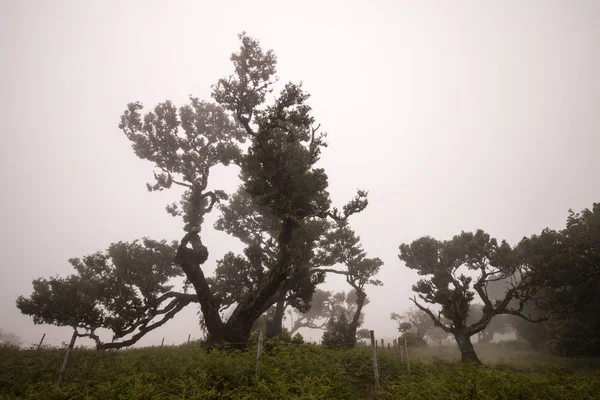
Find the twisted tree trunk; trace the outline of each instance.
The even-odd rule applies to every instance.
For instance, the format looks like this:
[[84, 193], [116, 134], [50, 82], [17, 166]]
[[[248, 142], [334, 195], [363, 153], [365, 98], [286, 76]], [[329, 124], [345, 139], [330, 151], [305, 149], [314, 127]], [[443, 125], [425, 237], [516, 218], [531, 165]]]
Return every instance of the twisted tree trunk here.
[[356, 341], [356, 334], [359, 322], [361, 315], [362, 309], [366, 300], [366, 294], [361, 288], [355, 287], [357, 295], [357, 307], [349, 326], [348, 337], [351, 341], [354, 345]]
[[285, 300], [286, 292], [283, 287], [280, 291], [276, 305], [275, 313], [272, 319], [267, 321], [267, 330], [266, 334], [267, 338], [272, 338], [277, 337], [282, 335], [283, 329], [283, 319], [285, 311]]
[[475, 352], [474, 348], [471, 342], [470, 337], [467, 333], [462, 332], [458, 333], [455, 333], [455, 339], [458, 345], [459, 349], [461, 353], [461, 362], [466, 363], [478, 365], [482, 365], [482, 363]]

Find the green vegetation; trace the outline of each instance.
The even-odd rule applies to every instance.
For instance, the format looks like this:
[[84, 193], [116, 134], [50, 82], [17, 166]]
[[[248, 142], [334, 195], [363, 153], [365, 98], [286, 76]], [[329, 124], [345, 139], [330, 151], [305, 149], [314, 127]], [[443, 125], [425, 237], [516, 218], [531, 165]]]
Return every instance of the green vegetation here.
[[[64, 349], [24, 350], [9, 345], [2, 348], [0, 387], [5, 397], [59, 399], [294, 398], [357, 399], [374, 397], [374, 376], [369, 347], [353, 347], [370, 333], [362, 327], [368, 291], [385, 283], [377, 278], [384, 261], [368, 257], [349, 219], [368, 208], [368, 191], [360, 190], [338, 210], [331, 197], [327, 172], [317, 164], [327, 144], [301, 84], [277, 82], [277, 59], [272, 50], [263, 50], [258, 40], [241, 33], [239, 51], [230, 55], [234, 70], [212, 86], [211, 102], [192, 97], [180, 107], [167, 100], [148, 110], [139, 102], [128, 103], [119, 123], [136, 156], [155, 166], [154, 182], [146, 186], [150, 192], [179, 188], [184, 193], [165, 210], [182, 221], [179, 240], [145, 238], [110, 244], [106, 250], [69, 260], [74, 272], [66, 277], [35, 278], [31, 295], [17, 297], [17, 308], [35, 322], [73, 328], [73, 337], [90, 337], [99, 351], [75, 349], [63, 387], [54, 384]], [[511, 245], [479, 229], [439, 240], [428, 235], [400, 245], [398, 258], [421, 277], [413, 286], [415, 308], [405, 315], [391, 314], [401, 333], [400, 341], [413, 352], [411, 375], [398, 355], [380, 348], [381, 398], [505, 399], [596, 398], [600, 392], [598, 372], [574, 372], [573, 367], [589, 367], [587, 357], [600, 355], [600, 203], [579, 213], [569, 212], [565, 230], [545, 230]], [[199, 324], [212, 351], [207, 353], [199, 345], [116, 351], [130, 347], [148, 333], [168, 322], [188, 305], [199, 307]], [[217, 214], [213, 228], [239, 240], [245, 247], [242, 253], [227, 252], [221, 259], [212, 259], [202, 240], [206, 217]], [[231, 166], [239, 179], [236, 191], [227, 194], [211, 176], [213, 169]], [[529, 348], [500, 348], [490, 341], [511, 329]], [[351, 291], [334, 293], [317, 288], [332, 274], [342, 275]], [[261, 379], [255, 378], [257, 332], [267, 334]], [[307, 344], [296, 331], [301, 328], [324, 329], [322, 346]], [[427, 346], [427, 341], [441, 343], [452, 337], [458, 346]], [[407, 299], [391, 298], [388, 304], [400, 311]], [[286, 313], [291, 317], [290, 331], [282, 326]], [[532, 348], [551, 350], [546, 353], [533, 352]], [[104, 328], [113, 334], [101, 337]]]
[[250, 347], [245, 350], [214, 349], [209, 354], [196, 343], [173, 347], [159, 347], [101, 352], [82, 348], [75, 348], [63, 385], [59, 388], [54, 383], [65, 349], [46, 348], [39, 351], [8, 346], [0, 347], [0, 398], [47, 399], [324, 399], [406, 398], [413, 399], [593, 399], [600, 391], [600, 373], [588, 359], [577, 363], [572, 359], [544, 356], [508, 343], [501, 348], [499, 344], [487, 344], [476, 348], [484, 364], [495, 366], [490, 368], [450, 363], [460, 359], [460, 353], [455, 346], [435, 346], [411, 350], [411, 371], [409, 375], [397, 354], [379, 350], [378, 357], [382, 388], [376, 395], [373, 389], [373, 371], [369, 347], [329, 349], [317, 345], [279, 344], [264, 347], [260, 381], [255, 379], [256, 347]]

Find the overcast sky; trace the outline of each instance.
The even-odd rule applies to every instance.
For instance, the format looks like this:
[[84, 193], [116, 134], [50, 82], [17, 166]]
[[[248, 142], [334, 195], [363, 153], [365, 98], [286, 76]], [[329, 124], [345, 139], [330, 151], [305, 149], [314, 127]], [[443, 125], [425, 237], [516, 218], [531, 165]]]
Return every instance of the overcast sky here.
[[[14, 306], [17, 295], [30, 295], [32, 279], [72, 273], [67, 260], [104, 249], [111, 243], [147, 236], [158, 239], [180, 239], [183, 223], [164, 212], [164, 205], [178, 200], [177, 192], [148, 193], [144, 184], [152, 180], [152, 164], [138, 159], [117, 125], [127, 102], [140, 101], [149, 107], [168, 99], [182, 105], [190, 94], [209, 100], [210, 85], [231, 71], [229, 55], [238, 49], [237, 34], [245, 30], [278, 55], [281, 81], [303, 81], [318, 121], [328, 133], [329, 146], [322, 156], [334, 201], [341, 206], [359, 188], [369, 190], [370, 208], [351, 221], [370, 256], [381, 257], [385, 263], [379, 276], [385, 286], [367, 291], [370, 298], [364, 326], [387, 338], [397, 333], [389, 313], [406, 311], [417, 276], [397, 259], [398, 245], [428, 235], [444, 240], [455, 234], [480, 228], [511, 244], [546, 227], [563, 228], [569, 207], [578, 211], [600, 200], [600, 77], [600, 1], [515, 0], [511, 1], [223, 1], [0, 1], [0, 137], [1, 231], [0, 329], [20, 335], [25, 344], [37, 341], [45, 331], [50, 344], [69, 340], [69, 329], [35, 325]], [[145, 337], [139, 344], [180, 343], [199, 334], [195, 306], [191, 306], [170, 323]], [[236, 240], [211, 229], [215, 214], [205, 224], [203, 239], [211, 254], [203, 269], [210, 272], [225, 251], [243, 249]], [[238, 184], [236, 169], [221, 169], [211, 176], [210, 187], [232, 191]], [[330, 280], [324, 287], [333, 290], [349, 290], [340, 280]], [[308, 333], [316, 341], [322, 332]]]

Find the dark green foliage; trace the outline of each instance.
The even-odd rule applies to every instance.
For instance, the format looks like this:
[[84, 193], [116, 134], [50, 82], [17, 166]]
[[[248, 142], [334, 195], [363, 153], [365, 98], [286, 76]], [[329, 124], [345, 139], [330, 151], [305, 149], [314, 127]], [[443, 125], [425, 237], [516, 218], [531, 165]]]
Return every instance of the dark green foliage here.
[[478, 368], [441, 362], [430, 364], [421, 363], [414, 355], [423, 349], [414, 349], [411, 358], [411, 371], [410, 376], [394, 354], [383, 351], [377, 352], [381, 377], [381, 389], [377, 395], [373, 392], [373, 372], [370, 347], [328, 349], [314, 345], [295, 345], [282, 343], [271, 353], [263, 353], [260, 381], [255, 379], [256, 347], [250, 347], [244, 351], [214, 349], [209, 353], [195, 344], [177, 347], [151, 348], [97, 352], [75, 347], [62, 387], [57, 388], [55, 381], [58, 368], [64, 355], [64, 349], [23, 350], [13, 346], [0, 346], [0, 397], [4, 399], [42, 399], [47, 400], [70, 399], [223, 399], [383, 399], [521, 399], [594, 399], [600, 390], [600, 377], [596, 371], [575, 372], [563, 369], [551, 369], [543, 373], [520, 372], [510, 368]]
[[[425, 303], [441, 306], [441, 312], [436, 315], [431, 310], [412, 299], [416, 306], [422, 311], [428, 314], [436, 326], [454, 335], [463, 355], [463, 362], [480, 364], [469, 337], [484, 331], [492, 319], [504, 313], [529, 318], [523, 314], [524, 305], [535, 296], [548, 281], [548, 276], [521, 260], [518, 254], [505, 240], [500, 243], [480, 229], [474, 233], [463, 232], [446, 241], [439, 241], [430, 237], [422, 237], [409, 244], [401, 244], [399, 258], [411, 269], [426, 277], [413, 285], [413, 289]], [[510, 278], [515, 278], [500, 300], [490, 298], [487, 289], [489, 283]], [[484, 304], [480, 317], [472, 322], [469, 318], [476, 293]], [[476, 278], [464, 274], [466, 270], [476, 272]]]
[[576, 356], [600, 356], [600, 279], [600, 203], [595, 203], [591, 209], [585, 209], [579, 213], [569, 212], [565, 229], [558, 231], [546, 229], [539, 234], [523, 239], [519, 244], [519, 250], [524, 262], [541, 271], [551, 281], [551, 285], [536, 296], [534, 304], [527, 310], [533, 314], [556, 312], [543, 326], [535, 327], [528, 323], [516, 320], [512, 321], [518, 335], [528, 341], [534, 346], [548, 348], [561, 355]]
[[141, 102], [130, 103], [121, 118], [120, 127], [132, 143], [133, 150], [138, 157], [152, 162], [159, 172], [154, 174], [156, 182], [154, 185], [147, 184], [148, 191], [154, 191], [168, 189], [174, 184], [187, 188], [178, 207], [175, 203], [167, 207], [167, 211], [175, 216], [182, 216], [186, 224], [185, 229], [189, 230], [193, 227], [200, 227], [205, 213], [210, 211], [214, 203], [226, 197], [222, 191], [201, 193], [206, 189], [210, 168], [219, 164], [227, 165], [231, 162], [239, 162], [241, 154], [238, 144], [244, 141], [243, 133], [221, 106], [190, 97], [190, 104], [178, 108], [168, 101], [157, 105], [154, 110], [142, 116], [141, 112], [143, 108]]
[[346, 312], [343, 311], [338, 314], [330, 318], [327, 324], [327, 328], [322, 337], [322, 345], [332, 347], [338, 346], [351, 345], [355, 343], [356, 339], [350, 330], [350, 321], [346, 315]]
[[[144, 238], [130, 243], [122, 242], [111, 244], [107, 250], [79, 258], [68, 260], [77, 272], [64, 278], [37, 279], [33, 281], [34, 291], [28, 299], [21, 295], [17, 300], [17, 306], [23, 314], [32, 316], [36, 324], [44, 323], [77, 328], [80, 332], [80, 336], [91, 336], [100, 347], [105, 345], [95, 333], [98, 328], [105, 328], [111, 330], [116, 343], [106, 344], [114, 347], [120, 345], [118, 339], [131, 335], [138, 338], [140, 333], [154, 329], [174, 316], [177, 311], [195, 300], [182, 293], [172, 292], [173, 286], [168, 283], [172, 278], [181, 276], [181, 271], [173, 264], [176, 244], [163, 241], [156, 241]], [[158, 321], [151, 321], [156, 317], [160, 317]]]
[[293, 344], [304, 344], [304, 339], [302, 335], [299, 333], [297, 333], [292, 337], [291, 342]]
[[[137, 258], [118, 273], [116, 282], [107, 283], [98, 271], [106, 268], [106, 255], [98, 254], [91, 262], [97, 266], [90, 272], [92, 279], [75, 275], [64, 279], [38, 280], [32, 299], [19, 298], [19, 307], [40, 322], [86, 328], [86, 334], [101, 343], [94, 331], [101, 326], [112, 329], [117, 340], [131, 333], [132, 338], [116, 343], [102, 344], [102, 348], [130, 345], [150, 330], [171, 318], [190, 302], [198, 302], [202, 313], [201, 322], [212, 342], [242, 343], [247, 341], [256, 320], [275, 304], [274, 316], [268, 328], [281, 323], [286, 306], [292, 306], [304, 313], [317, 284], [323, 282], [325, 274], [313, 269], [327, 265], [317, 249], [330, 225], [326, 218], [342, 221], [367, 207], [366, 192], [362, 191], [340, 211], [331, 207], [326, 171], [315, 166], [325, 145], [325, 135], [312, 117], [307, 95], [299, 84], [288, 83], [272, 100], [265, 96], [272, 93], [276, 70], [276, 58], [272, 51], [264, 51], [257, 40], [241, 33], [239, 51], [231, 56], [235, 73], [220, 80], [213, 87], [214, 104], [191, 96], [189, 104], [178, 107], [169, 101], [161, 102], [144, 115], [141, 102], [129, 103], [121, 118], [119, 127], [130, 141], [135, 155], [152, 163], [155, 168], [155, 184], [147, 184], [148, 191], [162, 191], [176, 185], [185, 189], [179, 202], [166, 207], [169, 213], [183, 218], [185, 234], [169, 256], [168, 268], [143, 254], [132, 252], [121, 257]], [[240, 166], [240, 188], [232, 200], [219, 208], [223, 215], [215, 227], [240, 238], [248, 246], [243, 255], [228, 254], [219, 261], [215, 277], [205, 277], [202, 267], [209, 257], [208, 248], [203, 245], [200, 234], [205, 215], [229, 197], [222, 190], [209, 188], [209, 175], [214, 166], [231, 164]], [[185, 273], [186, 283], [183, 293], [174, 292], [164, 286], [169, 278]], [[229, 307], [235, 307], [225, 322], [220, 313]], [[186, 293], [191, 286], [196, 295]], [[85, 261], [79, 267], [88, 268]]]
[[406, 331], [398, 338], [400, 345], [404, 345], [406, 339], [406, 346], [411, 347], [428, 347], [427, 343], [422, 336], [416, 333], [408, 331]]

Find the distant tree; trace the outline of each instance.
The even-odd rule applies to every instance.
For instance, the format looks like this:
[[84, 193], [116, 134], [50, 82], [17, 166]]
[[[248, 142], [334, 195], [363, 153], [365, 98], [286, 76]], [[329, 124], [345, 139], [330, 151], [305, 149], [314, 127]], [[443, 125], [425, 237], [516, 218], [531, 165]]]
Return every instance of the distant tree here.
[[420, 310], [416, 309], [411, 309], [404, 315], [400, 315], [396, 313], [392, 313], [390, 317], [394, 320], [399, 324], [399, 331], [404, 331], [400, 327], [406, 327], [406, 324], [410, 325], [409, 329], [413, 329], [413, 334], [425, 341], [429, 331], [435, 327], [434, 323], [428, 315]]
[[[478, 343], [488, 343], [492, 341], [495, 334], [502, 334], [508, 332], [510, 328], [508, 315], [501, 315], [503, 314], [494, 316], [483, 330], [477, 333]], [[483, 316], [483, 312], [484, 304], [471, 304], [468, 317], [467, 318], [467, 324], [473, 324], [480, 320]]]
[[325, 330], [328, 321], [335, 313], [335, 311], [338, 306], [331, 292], [318, 289], [316, 289], [310, 302], [310, 309], [303, 313], [296, 313], [292, 310], [288, 310], [291, 320], [291, 329], [290, 331], [293, 335], [297, 330], [302, 328], [319, 329]]
[[356, 341], [356, 336], [351, 336], [351, 331], [350, 326], [351, 322], [348, 318], [344, 310], [337, 315], [329, 319], [327, 324], [327, 328], [322, 337], [322, 344], [325, 346], [353, 346]]
[[[474, 233], [462, 233], [447, 241], [439, 241], [429, 237], [423, 237], [411, 243], [401, 245], [399, 257], [408, 267], [429, 278], [422, 279], [412, 288], [425, 303], [440, 305], [441, 309], [437, 314], [421, 304], [415, 298], [411, 299], [417, 307], [428, 314], [436, 326], [453, 335], [460, 349], [463, 363], [482, 364], [473, 348], [470, 337], [484, 330], [496, 315], [509, 314], [533, 321], [536, 320], [523, 314], [524, 306], [545, 284], [545, 279], [516, 257], [512, 248], [504, 241], [499, 244], [487, 234], [479, 230]], [[492, 281], [510, 279], [512, 276], [512, 282], [501, 301], [491, 301], [486, 290], [488, 283]], [[472, 324], [467, 321], [471, 304], [477, 294], [484, 303], [481, 318]], [[464, 268], [479, 274], [474, 280], [460, 272]], [[514, 299], [518, 302], [516, 307], [509, 306]], [[450, 323], [444, 323], [442, 317], [446, 318]]]
[[21, 344], [21, 340], [17, 334], [6, 332], [4, 330], [0, 329], [0, 343], [6, 344], [19, 345]]
[[401, 322], [399, 325], [398, 329], [401, 333], [405, 333], [412, 328], [412, 327], [411, 323], [407, 322]]
[[357, 340], [370, 339], [370, 330], [365, 328], [361, 329], [360, 328], [357, 332], [356, 337]]
[[360, 237], [353, 231], [345, 220], [338, 222], [337, 228], [330, 231], [328, 239], [331, 244], [329, 256], [347, 267], [345, 272], [333, 272], [345, 274], [347, 283], [354, 289], [348, 295], [356, 296], [356, 300], [351, 303], [356, 304], [356, 309], [353, 311], [349, 326], [348, 336], [355, 338], [357, 330], [361, 323], [362, 313], [362, 309], [366, 305], [367, 297], [365, 286], [369, 284], [375, 286], [381, 286], [384, 284], [379, 280], [374, 278], [383, 264], [382, 260], [378, 258], [368, 258], [360, 243]]
[[[411, 338], [411, 340], [418, 339], [417, 341], [426, 343], [427, 340], [431, 340], [436, 342], [439, 344], [448, 337], [448, 333], [442, 329], [435, 326], [434, 322], [427, 313], [424, 312], [417, 308], [418, 309], [411, 309], [403, 315], [392, 313], [390, 317], [399, 324], [399, 331], [402, 332], [407, 331], [407, 325], [415, 339]], [[442, 317], [442, 322], [446, 323], [449, 322]]]
[[[340, 292], [334, 293], [317, 289], [311, 303], [311, 307], [306, 313], [290, 313], [292, 320], [292, 334], [301, 328], [321, 329], [326, 330], [330, 319], [340, 315], [341, 313], [345, 314], [346, 318], [351, 317], [348, 328], [352, 330], [352, 322], [357, 314], [359, 307], [358, 301], [359, 299], [354, 289], [348, 292]], [[363, 323], [365, 314], [361, 312], [357, 319], [359, 328]], [[369, 303], [369, 299], [365, 298], [361, 309]], [[352, 336], [352, 331], [347, 334]], [[360, 339], [357, 331], [356, 336]]]
[[441, 328], [437, 327], [434, 327], [428, 334], [428, 339], [432, 341], [437, 343], [438, 345], [442, 345], [442, 343], [448, 340], [451, 336], [450, 334]]

